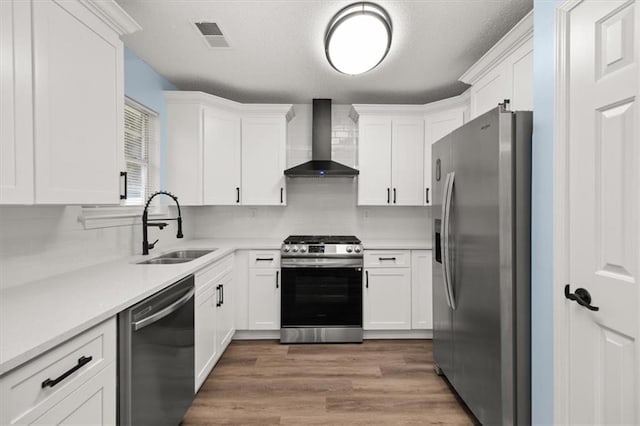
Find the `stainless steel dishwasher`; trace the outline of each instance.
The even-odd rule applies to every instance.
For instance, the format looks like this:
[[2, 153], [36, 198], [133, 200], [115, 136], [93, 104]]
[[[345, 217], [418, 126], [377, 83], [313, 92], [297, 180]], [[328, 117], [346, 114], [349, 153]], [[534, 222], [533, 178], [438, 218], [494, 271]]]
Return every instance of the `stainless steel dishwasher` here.
[[162, 425], [178, 425], [192, 402], [194, 397], [194, 276], [190, 275], [176, 283], [122, 312], [118, 316], [119, 342], [119, 358], [118, 362], [119, 380], [118, 391], [119, 395], [118, 414], [119, 425], [125, 426]]

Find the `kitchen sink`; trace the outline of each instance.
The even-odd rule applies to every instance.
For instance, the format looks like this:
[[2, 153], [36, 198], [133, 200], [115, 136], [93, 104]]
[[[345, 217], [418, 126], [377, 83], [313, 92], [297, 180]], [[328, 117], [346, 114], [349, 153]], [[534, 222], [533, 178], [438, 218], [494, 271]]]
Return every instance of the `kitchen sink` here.
[[136, 263], [139, 264], [176, 264], [189, 262], [203, 256], [213, 252], [218, 249], [193, 249], [191, 250], [180, 250], [171, 252], [146, 260]]
[[161, 255], [156, 258], [160, 259], [195, 259], [208, 254], [216, 250], [217, 249], [194, 249], [190, 250], [180, 250], [171, 252]]

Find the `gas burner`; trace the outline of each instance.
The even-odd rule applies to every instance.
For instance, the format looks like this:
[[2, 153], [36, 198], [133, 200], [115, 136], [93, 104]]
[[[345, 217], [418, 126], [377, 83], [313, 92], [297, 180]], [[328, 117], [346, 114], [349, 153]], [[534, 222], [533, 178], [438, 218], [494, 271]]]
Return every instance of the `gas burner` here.
[[353, 244], [351, 245], [362, 243], [358, 238], [354, 236], [326, 235], [291, 235], [284, 240], [284, 244]]

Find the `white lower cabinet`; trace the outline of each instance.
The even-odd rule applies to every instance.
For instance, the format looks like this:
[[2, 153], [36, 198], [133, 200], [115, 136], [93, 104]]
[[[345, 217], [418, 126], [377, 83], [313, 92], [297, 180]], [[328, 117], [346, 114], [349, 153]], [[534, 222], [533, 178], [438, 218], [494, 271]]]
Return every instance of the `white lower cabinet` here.
[[433, 329], [432, 287], [432, 254], [431, 250], [412, 250], [411, 255], [412, 274], [411, 277], [412, 305], [411, 309], [412, 315], [411, 323], [412, 329], [425, 329], [429, 330]]
[[280, 268], [275, 266], [276, 259], [279, 265], [279, 251], [260, 251], [258, 252], [250, 252], [250, 259], [255, 259], [251, 265], [257, 265], [249, 268], [249, 300], [248, 309], [250, 330], [280, 330]]
[[363, 310], [364, 314], [363, 325], [365, 330], [406, 330], [411, 329], [411, 265], [403, 261], [394, 266], [399, 259], [410, 259], [410, 251], [378, 251], [370, 250], [365, 252], [364, 263], [365, 268], [364, 275]]
[[195, 328], [195, 393], [200, 388], [230, 342], [235, 331], [234, 324], [233, 283], [233, 254], [196, 273], [195, 277], [196, 285], [194, 320]]
[[116, 365], [114, 361], [94, 377], [81, 386], [38, 418], [28, 424], [38, 425], [114, 425], [116, 421]]
[[117, 344], [116, 321], [114, 317], [78, 335], [19, 367], [0, 377], [0, 424], [5, 425], [41, 424], [112, 425], [116, 423], [116, 358]]

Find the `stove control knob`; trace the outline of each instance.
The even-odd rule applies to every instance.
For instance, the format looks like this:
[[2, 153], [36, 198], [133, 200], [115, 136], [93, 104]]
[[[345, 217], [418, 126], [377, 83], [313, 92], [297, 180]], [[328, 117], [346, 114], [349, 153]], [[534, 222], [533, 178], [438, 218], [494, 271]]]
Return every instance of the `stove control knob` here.
[[302, 246], [301, 248], [300, 246], [300, 253], [306, 253], [307, 249], [306, 246]]
[[347, 253], [351, 253], [353, 250], [354, 249], [350, 246], [349, 245], [346, 249]]
[[361, 248], [360, 246], [356, 246], [354, 249], [355, 253], [359, 253], [361, 252]]
[[286, 254], [287, 253], [290, 251], [290, 247], [288, 246], [284, 246], [283, 250]]
[[299, 252], [298, 251], [298, 247], [294, 245], [291, 250], [293, 253]]

